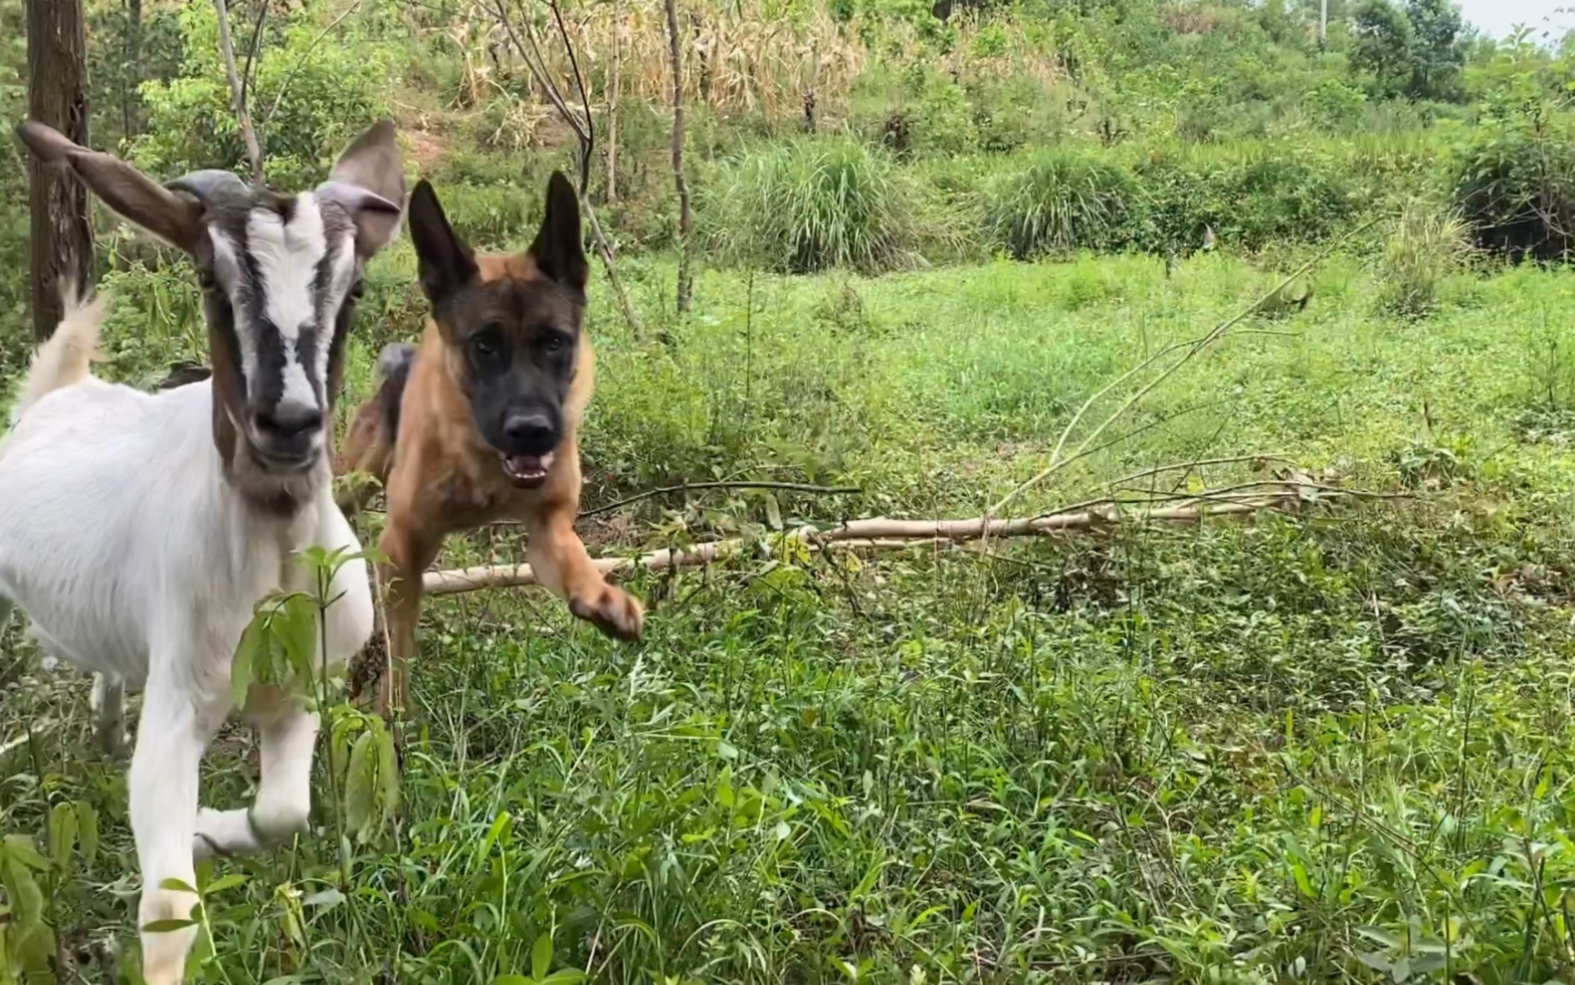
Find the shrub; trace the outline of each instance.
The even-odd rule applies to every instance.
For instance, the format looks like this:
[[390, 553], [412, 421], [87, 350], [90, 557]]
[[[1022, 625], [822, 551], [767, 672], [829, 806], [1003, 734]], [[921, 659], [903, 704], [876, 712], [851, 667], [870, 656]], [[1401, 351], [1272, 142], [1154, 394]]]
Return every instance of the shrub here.
[[1105, 250], [1124, 246], [1125, 224], [1136, 192], [1131, 174], [1113, 160], [1082, 149], [1059, 148], [1040, 152], [1023, 170], [999, 176], [986, 184], [982, 194], [983, 222], [990, 240], [1019, 260], [1078, 249]]
[[1428, 201], [1415, 199], [1407, 203], [1392, 223], [1386, 244], [1378, 262], [1378, 303], [1380, 310], [1409, 317], [1423, 316], [1434, 308], [1439, 283], [1450, 273], [1460, 268], [1470, 251], [1468, 227], [1455, 211], [1443, 211]]
[[1540, 102], [1527, 109], [1514, 110], [1486, 119], [1469, 131], [1456, 149], [1453, 179], [1454, 201], [1469, 223], [1478, 246], [1518, 261], [1523, 259], [1548, 260], [1563, 259], [1570, 250], [1575, 226], [1575, 115]]
[[[297, 188], [322, 178], [343, 144], [387, 111], [393, 61], [382, 46], [360, 37], [354, 43], [318, 44], [327, 5], [319, 1], [307, 3], [268, 24], [251, 100], [269, 182], [284, 188]], [[170, 80], [145, 82], [140, 90], [147, 108], [146, 129], [133, 146], [133, 161], [154, 174], [173, 175], [201, 167], [237, 168], [244, 159], [244, 146], [232, 108], [227, 79], [219, 60], [216, 15], [211, 4], [189, 4], [179, 13], [184, 55], [180, 76]]]
[[851, 267], [867, 273], [902, 267], [914, 260], [910, 191], [897, 179], [889, 155], [848, 138], [801, 138], [745, 154], [734, 165], [721, 171], [716, 188], [703, 202], [703, 217], [724, 257], [740, 263], [752, 263], [778, 272], [807, 273], [834, 267]]

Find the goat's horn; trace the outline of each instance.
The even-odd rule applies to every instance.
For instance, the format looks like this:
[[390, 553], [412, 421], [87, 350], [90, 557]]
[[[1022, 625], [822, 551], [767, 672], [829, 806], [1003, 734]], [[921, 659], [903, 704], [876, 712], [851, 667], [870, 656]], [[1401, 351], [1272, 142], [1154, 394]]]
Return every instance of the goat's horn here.
[[168, 183], [166, 187], [172, 190], [188, 192], [205, 205], [217, 199], [235, 197], [248, 198], [250, 194], [244, 182], [234, 173], [219, 169], [203, 169], [188, 174]]

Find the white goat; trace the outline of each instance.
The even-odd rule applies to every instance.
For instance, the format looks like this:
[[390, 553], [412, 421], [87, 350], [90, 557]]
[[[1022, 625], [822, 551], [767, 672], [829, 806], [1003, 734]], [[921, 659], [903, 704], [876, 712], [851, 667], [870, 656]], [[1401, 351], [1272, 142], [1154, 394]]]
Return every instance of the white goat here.
[[[163, 187], [116, 158], [86, 150], [36, 122], [18, 128], [18, 136], [42, 161], [65, 163], [119, 214], [192, 255], [204, 293], [214, 376], [153, 395], [92, 378], [89, 365], [105, 310], [102, 302], [68, 301], [67, 316], [33, 361], [15, 428], [0, 446], [0, 618], [14, 603], [26, 613], [45, 651], [101, 675], [109, 693], [102, 713], [115, 714], [120, 686], [142, 687], [144, 696], [129, 777], [130, 815], [143, 883], [138, 924], [188, 918], [195, 897], [164, 887], [172, 879], [194, 886], [195, 859], [261, 849], [307, 826], [317, 716], [307, 711], [299, 689], [253, 686], [242, 712], [260, 731], [262, 776], [253, 808], [222, 811], [198, 808], [199, 764], [211, 738], [232, 710], [229, 667], [256, 604], [274, 589], [316, 591], [293, 554], [312, 545], [360, 551], [356, 537], [332, 498], [326, 436], [363, 263], [396, 234], [403, 193], [402, 169], [391, 122], [367, 130], [340, 158], [328, 183], [292, 198], [249, 187], [228, 172], [199, 172]], [[327, 657], [341, 664], [367, 642], [374, 622], [366, 565], [355, 560], [337, 571], [325, 628]], [[150, 985], [179, 983], [195, 929], [171, 932], [142, 932], [143, 976]]]

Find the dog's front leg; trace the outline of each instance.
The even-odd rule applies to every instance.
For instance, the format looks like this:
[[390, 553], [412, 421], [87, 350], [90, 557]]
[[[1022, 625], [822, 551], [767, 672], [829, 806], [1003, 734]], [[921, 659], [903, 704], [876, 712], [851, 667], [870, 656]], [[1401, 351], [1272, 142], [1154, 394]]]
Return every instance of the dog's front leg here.
[[610, 637], [626, 641], [637, 640], [641, 635], [644, 609], [636, 598], [622, 589], [607, 582], [593, 564], [573, 527], [574, 510], [560, 502], [549, 501], [526, 519], [528, 534], [527, 559], [540, 583], [568, 602], [571, 614], [591, 622]]
[[389, 664], [380, 681], [379, 712], [387, 719], [396, 708], [409, 710], [408, 663], [417, 653], [416, 635], [422, 599], [422, 574], [436, 556], [441, 540], [424, 537], [406, 525], [392, 519], [381, 537], [379, 548], [388, 560], [379, 565], [379, 577], [384, 590], [385, 616], [388, 632]]

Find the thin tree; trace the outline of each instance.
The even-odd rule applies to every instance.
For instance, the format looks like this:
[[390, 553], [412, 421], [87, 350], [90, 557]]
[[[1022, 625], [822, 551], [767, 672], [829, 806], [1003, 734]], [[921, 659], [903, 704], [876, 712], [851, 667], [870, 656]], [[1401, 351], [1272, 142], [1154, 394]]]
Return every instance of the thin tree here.
[[681, 315], [689, 312], [692, 289], [691, 258], [692, 217], [690, 195], [686, 179], [683, 156], [685, 132], [684, 123], [682, 66], [676, 0], [665, 0], [670, 67], [672, 75], [673, 95], [672, 163], [675, 185], [679, 200], [679, 245], [680, 251], [677, 284], [677, 310]]
[[[218, 35], [221, 56], [231, 89], [233, 107], [245, 142], [248, 159], [251, 166], [253, 183], [262, 186], [264, 178], [261, 147], [253, 127], [246, 100], [246, 86], [237, 70], [229, 26], [227, 0], [214, 0], [218, 23]], [[261, 19], [258, 23], [260, 36]]]
[[[63, 314], [59, 288], [63, 277], [84, 291], [97, 283], [91, 218], [86, 187], [64, 167], [44, 164], [29, 155], [31, 232], [30, 285], [35, 340], [42, 341], [51, 335]], [[30, 118], [53, 127], [81, 146], [89, 146], [89, 105], [83, 0], [27, 0], [25, 12]]]
[[126, 17], [121, 76], [121, 92], [123, 136], [129, 139], [140, 130], [140, 122], [136, 104], [136, 93], [141, 77], [142, 0], [126, 0]]

